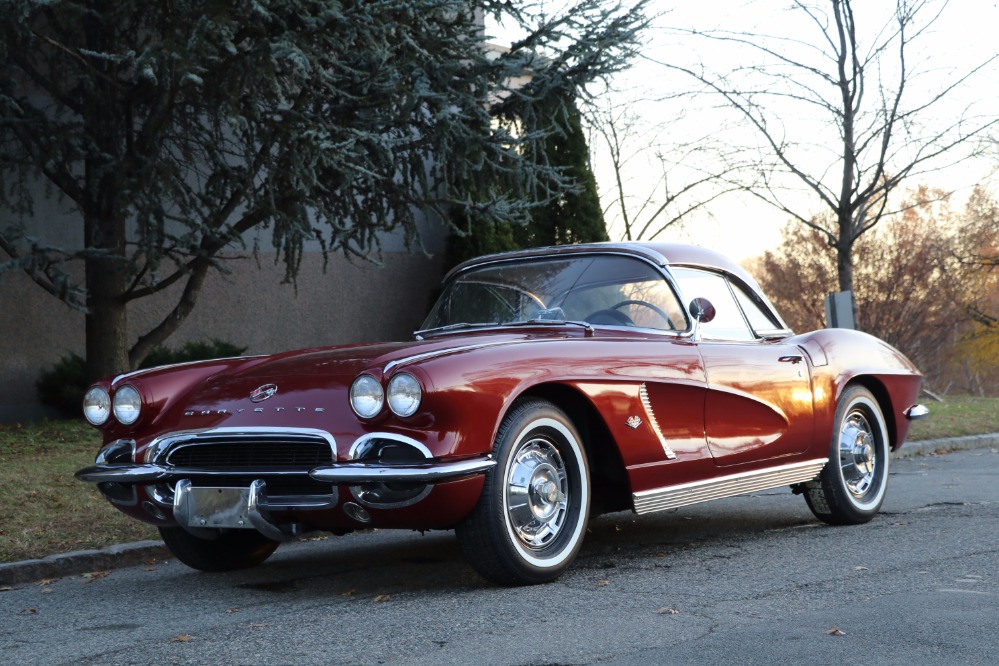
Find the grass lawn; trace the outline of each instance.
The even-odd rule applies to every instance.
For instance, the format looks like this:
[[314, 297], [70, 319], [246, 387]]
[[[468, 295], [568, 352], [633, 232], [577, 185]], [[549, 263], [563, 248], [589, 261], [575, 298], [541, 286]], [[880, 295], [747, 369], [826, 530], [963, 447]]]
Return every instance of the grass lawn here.
[[[155, 528], [125, 517], [103, 500], [93, 485], [77, 481], [72, 475], [75, 471], [92, 463], [100, 444], [99, 433], [79, 419], [25, 424], [0, 425], [0, 563], [40, 557], [51, 554], [141, 540], [159, 538]], [[931, 412], [929, 418], [913, 423], [910, 440], [920, 440], [999, 432], [999, 398], [950, 397], [944, 403], [926, 402]]]
[[74, 420], [0, 425], [0, 562], [18, 561], [61, 552], [106, 546], [111, 544], [158, 538], [156, 528], [125, 517], [102, 498], [93, 484], [78, 482], [73, 475], [75, 471], [92, 463], [101, 443], [100, 434], [82, 420]]

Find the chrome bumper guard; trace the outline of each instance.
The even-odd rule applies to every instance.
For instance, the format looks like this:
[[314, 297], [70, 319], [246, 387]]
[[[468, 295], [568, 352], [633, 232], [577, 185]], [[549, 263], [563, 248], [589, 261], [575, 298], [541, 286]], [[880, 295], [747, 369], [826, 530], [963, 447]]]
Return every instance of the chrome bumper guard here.
[[[270, 517], [269, 510], [282, 507], [269, 505], [266, 494], [266, 483], [262, 480], [254, 480], [248, 488], [225, 488], [195, 487], [188, 479], [177, 481], [174, 495], [173, 510], [174, 518], [180, 526], [197, 537], [216, 529], [254, 529], [272, 540], [286, 541], [299, 535], [300, 531], [298, 524], [280, 525]], [[325, 508], [336, 504], [335, 495], [332, 501], [296, 507], [300, 509]]]
[[929, 415], [929, 409], [923, 405], [917, 404], [911, 406], [904, 410], [904, 414], [907, 419], [913, 421], [924, 418]]

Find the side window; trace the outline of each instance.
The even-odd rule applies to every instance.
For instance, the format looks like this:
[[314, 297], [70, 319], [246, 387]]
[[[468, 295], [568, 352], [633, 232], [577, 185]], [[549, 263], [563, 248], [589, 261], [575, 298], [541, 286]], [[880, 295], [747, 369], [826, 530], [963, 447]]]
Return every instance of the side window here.
[[686, 302], [698, 297], [708, 298], [716, 310], [716, 317], [710, 322], [701, 324], [701, 334], [703, 339], [727, 340], [754, 340], [755, 338], [745, 319], [727, 280], [719, 274], [694, 269], [676, 268], [671, 271], [678, 283]]
[[769, 314], [761, 308], [741, 286], [733, 283], [732, 285], [733, 289], [745, 315], [754, 331], [758, 333], [767, 332], [784, 328], [773, 320]]

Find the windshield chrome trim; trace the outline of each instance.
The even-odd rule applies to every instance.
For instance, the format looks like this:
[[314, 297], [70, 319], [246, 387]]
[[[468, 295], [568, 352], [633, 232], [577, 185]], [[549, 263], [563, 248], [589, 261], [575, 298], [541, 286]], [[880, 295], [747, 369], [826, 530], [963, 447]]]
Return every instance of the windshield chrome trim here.
[[[623, 256], [648, 264], [662, 277], [676, 296], [683, 315], [686, 328], [669, 330], [607, 325], [598, 326], [631, 330], [651, 330], [661, 333], [688, 335], [693, 332], [692, 321], [683, 302], [683, 294], [669, 269], [672, 265], [659, 252], [649, 251], [642, 246], [616, 246], [612, 243], [605, 246], [598, 246], [582, 244], [547, 248], [554, 251], [547, 254], [516, 254], [510, 257], [504, 254], [485, 257], [483, 261], [470, 261], [451, 270], [442, 282], [445, 288], [457, 277], [470, 271], [504, 263], [525, 263], [564, 259], [571, 256]], [[413, 334], [417, 340], [423, 340], [422, 334], [436, 330], [433, 328], [418, 330]], [[456, 332], [470, 329], [461, 327]], [[486, 328], [474, 328], [474, 330], [489, 330]], [[441, 331], [449, 334], [453, 331]]]

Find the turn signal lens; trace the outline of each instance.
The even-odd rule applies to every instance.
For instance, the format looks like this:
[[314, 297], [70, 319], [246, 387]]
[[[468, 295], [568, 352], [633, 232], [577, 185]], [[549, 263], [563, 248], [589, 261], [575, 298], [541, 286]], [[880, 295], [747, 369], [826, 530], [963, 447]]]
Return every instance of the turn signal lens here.
[[92, 424], [96, 426], [103, 425], [109, 418], [111, 411], [111, 402], [109, 394], [102, 388], [94, 386], [90, 388], [86, 393], [83, 400], [83, 412], [86, 419]]
[[388, 382], [387, 401], [392, 412], [401, 417], [407, 417], [413, 415], [419, 408], [422, 397], [422, 388], [419, 382], [413, 375], [406, 373], [399, 373]]
[[126, 385], [116, 390], [113, 402], [113, 411], [118, 421], [124, 425], [132, 425], [138, 420], [141, 410], [141, 398], [139, 392], [132, 385]]
[[355, 413], [362, 418], [372, 418], [380, 412], [384, 403], [384, 394], [381, 384], [371, 375], [363, 374], [356, 379], [350, 389], [350, 404]]

